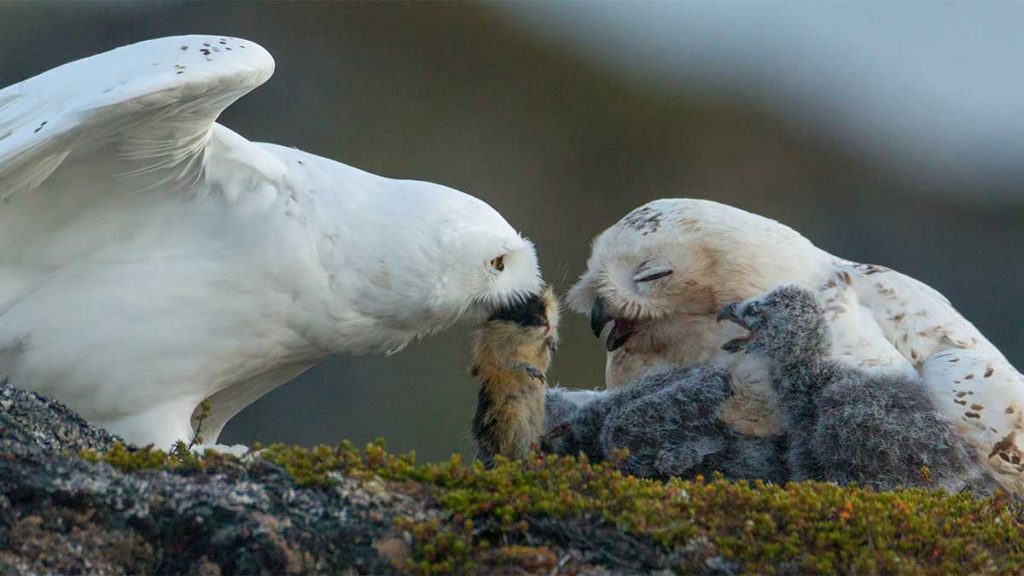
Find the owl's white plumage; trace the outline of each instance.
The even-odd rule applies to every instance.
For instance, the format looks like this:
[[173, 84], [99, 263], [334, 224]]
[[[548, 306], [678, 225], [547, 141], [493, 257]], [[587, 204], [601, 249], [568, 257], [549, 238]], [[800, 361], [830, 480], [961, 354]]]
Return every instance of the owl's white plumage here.
[[63, 401], [91, 421], [136, 442], [162, 445], [191, 436], [193, 409], [207, 397], [213, 405], [202, 430], [206, 441], [215, 441], [225, 422], [245, 406], [330, 354], [388, 352], [468, 316], [482, 317], [497, 306], [540, 289], [534, 248], [485, 202], [437, 184], [387, 179], [297, 150], [249, 141], [214, 121], [227, 106], [271, 77], [275, 61], [260, 46], [244, 40], [214, 36], [184, 36], [143, 42], [67, 64], [0, 91], [0, 377]]
[[784, 284], [797, 284], [816, 291], [825, 306], [833, 333], [833, 353], [844, 361], [867, 370], [920, 375], [934, 402], [974, 447], [997, 481], [1012, 492], [1024, 493], [1021, 458], [1024, 441], [1024, 416], [1020, 416], [1024, 394], [1024, 379], [1002, 354], [938, 292], [918, 281], [887, 268], [849, 262], [819, 249], [793, 230], [777, 222], [729, 206], [702, 200], [665, 198], [636, 209], [595, 239], [587, 270], [568, 295], [569, 306], [582, 313], [592, 312], [595, 329], [612, 320], [603, 334], [618, 347], [608, 353], [606, 384], [611, 388], [626, 385], [659, 366], [712, 362], [731, 366], [735, 396], [721, 409], [721, 417], [742, 432], [763, 435], [782, 431], [766, 368], [753, 357], [722, 352], [722, 344], [743, 334], [736, 325], [716, 322], [717, 311], [726, 304], [760, 295]]
[[979, 459], [987, 464], [994, 478], [1011, 493], [1024, 494], [1024, 410], [1024, 380], [1019, 372], [1005, 360], [970, 349], [955, 348], [942, 351], [930, 357], [922, 367], [923, 380], [936, 406], [956, 427], [957, 432], [968, 440], [978, 451]]

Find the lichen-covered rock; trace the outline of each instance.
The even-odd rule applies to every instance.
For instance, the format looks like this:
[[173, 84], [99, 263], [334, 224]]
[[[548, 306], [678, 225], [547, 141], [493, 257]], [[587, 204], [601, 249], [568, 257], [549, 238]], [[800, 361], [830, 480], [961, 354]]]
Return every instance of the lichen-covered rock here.
[[381, 445], [302, 448], [273, 446], [244, 459], [208, 454], [205, 458], [127, 447], [83, 422], [70, 411], [37, 396], [0, 387], [0, 543], [0, 573], [402, 573], [591, 574], [672, 571], [691, 574], [792, 573], [1024, 574], [1024, 516], [1019, 504], [1005, 498], [989, 498], [917, 488], [887, 492], [808, 481], [783, 485], [710, 479], [656, 481], [625, 476], [612, 465], [591, 465], [586, 459], [538, 457], [517, 463], [498, 458], [493, 469], [463, 464], [457, 456], [444, 463], [416, 465], [412, 456], [389, 455]]
[[201, 459], [130, 446], [94, 427], [57, 402], [0, 384], [0, 573], [152, 573], [227, 574], [452, 572], [479, 571], [502, 573], [598, 572], [607, 569], [647, 570], [672, 566], [674, 552], [664, 550], [648, 537], [629, 534], [608, 524], [593, 525], [591, 519], [535, 518], [525, 533], [515, 527], [504, 536], [505, 520], [481, 517], [479, 526], [441, 503], [442, 492], [434, 482], [386, 474], [415, 470], [410, 459], [395, 458], [372, 444], [364, 457], [349, 446], [311, 449], [272, 447], [260, 455], [240, 459], [208, 453]]
[[0, 442], [17, 445], [32, 446], [50, 452], [76, 451], [83, 449], [105, 450], [117, 443], [120, 439], [90, 425], [73, 411], [36, 393], [17, 389], [9, 385], [6, 380], [0, 379]]
[[243, 463], [233, 458], [209, 457], [198, 466], [124, 472], [107, 463], [88, 461], [77, 454], [81, 449], [106, 450], [114, 448], [116, 439], [90, 426], [68, 409], [34, 394], [3, 386], [0, 390], [0, 573], [20, 572], [53, 573], [289, 573], [355, 571], [378, 573], [393, 570], [388, 559], [374, 550], [375, 539], [399, 536], [395, 516], [417, 516], [419, 507], [409, 498], [371, 492], [355, 481], [341, 477], [329, 488], [301, 490], [282, 468], [259, 458]]

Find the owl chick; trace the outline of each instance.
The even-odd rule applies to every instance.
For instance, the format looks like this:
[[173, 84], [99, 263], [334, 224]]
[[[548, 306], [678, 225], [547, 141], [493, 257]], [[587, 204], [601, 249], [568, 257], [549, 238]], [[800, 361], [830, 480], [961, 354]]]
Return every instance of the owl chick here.
[[758, 437], [742, 435], [719, 418], [720, 406], [733, 395], [728, 371], [708, 366], [686, 368], [674, 368], [649, 375], [626, 387], [606, 392], [584, 392], [553, 388], [547, 393], [547, 429], [541, 446], [545, 451], [572, 455], [584, 454], [592, 461], [606, 461], [623, 448], [628, 450], [626, 458], [614, 460], [621, 471], [636, 476], [653, 478], [688, 477], [716, 472], [735, 479], [761, 479], [774, 482], [785, 481], [787, 473], [784, 458], [786, 441], [782, 436]]
[[854, 482], [880, 489], [919, 485], [958, 490], [968, 487], [986, 489], [986, 478], [965, 441], [958, 437], [946, 419], [932, 405], [919, 379], [900, 374], [878, 375], [839, 363], [831, 354], [831, 336], [822, 308], [813, 293], [797, 286], [782, 286], [762, 297], [731, 304], [720, 310], [719, 320], [728, 320], [746, 329], [749, 334], [725, 343], [723, 350], [760, 355], [769, 361], [773, 387], [778, 395], [790, 441], [787, 458], [792, 480], [827, 480], [843, 484]]
[[608, 400], [617, 394], [603, 391], [574, 390], [558, 387], [548, 389], [545, 400], [545, 431], [541, 439], [540, 447], [546, 453], [577, 456], [581, 454], [585, 455], [593, 462], [605, 461], [605, 453], [600, 439], [602, 430], [609, 411], [614, 404]]
[[651, 478], [691, 477], [719, 472], [730, 479], [760, 479], [773, 482], [784, 482], [787, 476], [783, 458], [785, 440], [782, 436], [760, 437], [741, 434], [720, 419], [719, 412], [723, 403], [733, 395], [729, 371], [711, 366], [687, 368], [675, 368], [652, 374], [625, 388], [613, 393], [606, 401], [610, 404], [600, 436], [601, 445], [607, 458], [620, 449], [628, 449], [628, 455], [617, 465], [625, 473]]
[[496, 455], [511, 459], [526, 459], [540, 440], [544, 430], [545, 412], [546, 373], [553, 353], [557, 346], [558, 302], [552, 290], [546, 287], [541, 293], [501, 308], [474, 332], [470, 374], [481, 381], [476, 412], [472, 422], [472, 434], [478, 446], [477, 458], [490, 468]]

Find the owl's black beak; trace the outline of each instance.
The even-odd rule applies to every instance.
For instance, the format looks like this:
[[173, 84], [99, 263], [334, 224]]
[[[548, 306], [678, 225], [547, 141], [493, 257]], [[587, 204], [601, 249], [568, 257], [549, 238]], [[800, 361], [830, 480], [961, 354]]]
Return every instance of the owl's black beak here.
[[497, 310], [490, 316], [489, 320], [501, 320], [513, 322], [523, 326], [542, 326], [548, 324], [544, 302], [539, 294], [531, 294], [527, 298], [510, 303]]
[[614, 351], [623, 346], [630, 337], [636, 333], [636, 322], [613, 317], [605, 313], [604, 301], [600, 297], [596, 299], [591, 311], [591, 327], [592, 331], [596, 337], [600, 337], [605, 327], [610, 321], [614, 324], [607, 337], [606, 344], [606, 350], [610, 352]]
[[590, 316], [590, 326], [595, 337], [600, 337], [605, 325], [614, 319], [605, 314], [604, 302], [602, 298], [598, 297], [593, 304]]

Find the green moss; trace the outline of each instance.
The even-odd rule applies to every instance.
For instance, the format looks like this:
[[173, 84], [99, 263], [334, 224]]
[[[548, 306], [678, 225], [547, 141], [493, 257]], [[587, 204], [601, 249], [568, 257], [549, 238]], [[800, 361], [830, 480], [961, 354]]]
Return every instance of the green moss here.
[[447, 521], [404, 525], [415, 542], [415, 557], [406, 569], [420, 573], [461, 572], [493, 556], [489, 542], [523, 542], [537, 519], [574, 519], [619, 530], [672, 551], [701, 540], [710, 543], [680, 571], [695, 570], [707, 557], [718, 556], [740, 563], [745, 571], [767, 573], [781, 570], [826, 573], [947, 573], [951, 572], [1020, 573], [1024, 568], [1024, 525], [1009, 500], [918, 489], [884, 492], [812, 482], [794, 483], [784, 486], [728, 481], [721, 479], [659, 482], [623, 476], [611, 467], [572, 458], [539, 457], [524, 464], [500, 460], [493, 469], [464, 465], [457, 456], [445, 463], [416, 466], [413, 456], [388, 455], [382, 443], [373, 443], [361, 454], [350, 445], [307, 449], [272, 446], [262, 456], [285, 466], [303, 485], [328, 486], [331, 470], [354, 476], [374, 475], [396, 482], [416, 482], [429, 486], [445, 512]]
[[[966, 573], [1024, 573], [1024, 513], [1006, 498], [987, 498], [920, 489], [885, 492], [813, 482], [794, 483], [784, 486], [729, 481], [719, 478], [660, 482], [624, 476], [608, 465], [593, 465], [585, 459], [540, 457], [521, 463], [499, 459], [493, 469], [464, 464], [457, 455], [443, 463], [416, 465], [414, 454], [392, 455], [380, 440], [359, 451], [347, 442], [337, 447], [300, 448], [272, 445], [258, 456], [284, 467], [298, 484], [313, 490], [331, 486], [335, 472], [355, 479], [384, 479], [395, 489], [426, 496], [440, 507], [427, 520], [398, 519], [398, 525], [413, 541], [413, 556], [395, 568], [417, 574], [487, 572], [511, 565], [529, 572], [549, 572], [557, 558], [552, 550], [535, 546], [540, 541], [556, 548], [601, 548], [589, 535], [600, 529], [662, 552], [660, 556], [676, 558], [678, 572], [699, 571], [707, 558], [718, 557], [736, 563], [746, 572], [883, 573], [919, 574]], [[125, 471], [207, 465], [213, 460], [197, 457], [181, 447], [168, 453], [150, 448], [132, 451], [119, 445], [105, 453], [83, 452], [89, 460], [107, 462]], [[558, 522], [560, 536], [537, 529]]]

